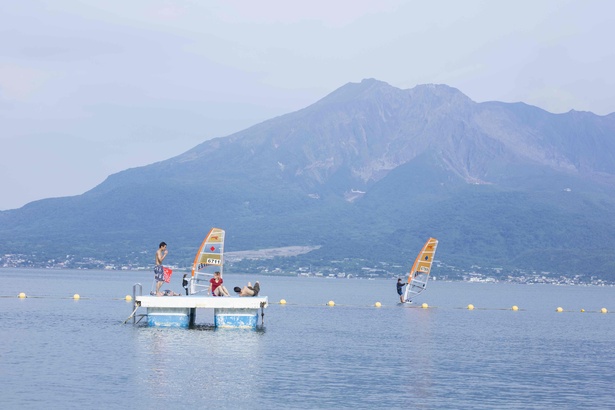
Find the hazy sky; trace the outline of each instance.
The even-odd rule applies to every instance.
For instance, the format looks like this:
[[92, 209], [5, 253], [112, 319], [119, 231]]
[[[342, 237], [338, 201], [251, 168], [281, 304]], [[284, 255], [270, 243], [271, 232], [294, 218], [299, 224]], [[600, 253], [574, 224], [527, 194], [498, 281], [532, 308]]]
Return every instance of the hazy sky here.
[[615, 112], [615, 54], [613, 50], [615, 2], [608, 0], [477, 1], [473, 0], [428, 1], [360, 0], [259, 1], [169, 0], [22, 0], [0, 2], [0, 131], [1, 155], [0, 210], [13, 209], [37, 199], [81, 194], [102, 182], [109, 174], [173, 157], [210, 138], [228, 135], [270, 118], [301, 109], [347, 83], [372, 77], [403, 89], [426, 83], [440, 83], [456, 87], [475, 101], [522, 101], [556, 113], [582, 109], [601, 115]]

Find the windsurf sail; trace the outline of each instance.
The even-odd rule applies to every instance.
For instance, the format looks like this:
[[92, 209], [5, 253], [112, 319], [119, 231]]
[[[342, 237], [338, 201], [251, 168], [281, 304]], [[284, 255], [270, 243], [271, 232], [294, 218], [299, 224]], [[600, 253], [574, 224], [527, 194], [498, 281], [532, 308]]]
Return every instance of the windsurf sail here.
[[430, 274], [431, 269], [436, 250], [438, 244], [438, 240], [434, 238], [429, 238], [422, 248], [414, 262], [412, 267], [409, 272], [404, 298], [405, 303], [410, 303], [416, 296], [425, 291]]
[[212, 228], [206, 236], [201, 245], [195, 257], [192, 267], [190, 285], [190, 294], [192, 294], [204, 291], [209, 287], [209, 280], [213, 273], [219, 271], [223, 275], [223, 258], [225, 231], [219, 228]]

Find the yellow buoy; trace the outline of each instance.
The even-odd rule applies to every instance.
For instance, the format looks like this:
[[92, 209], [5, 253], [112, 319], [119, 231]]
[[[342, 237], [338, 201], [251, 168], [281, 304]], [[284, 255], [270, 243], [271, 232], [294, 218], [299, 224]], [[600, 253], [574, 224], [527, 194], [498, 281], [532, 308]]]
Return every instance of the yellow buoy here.
[[379, 307], [377, 308], [381, 307], [381, 303], [380, 302], [376, 302], [375, 305], [375, 307]]
[[281, 299], [279, 303], [283, 305], [287, 303], [285, 299]]
[[474, 309], [474, 305], [473, 304], [469, 304], [467, 307], [468, 310], [472, 310]]
[[328, 306], [335, 306], [335, 302], [331, 300], [331, 301], [328, 302]]
[[518, 306], [514, 305], [513, 307], [512, 305], [512, 310], [514, 311], [518, 311], [519, 307], [518, 309]]
[[20, 292], [22, 293], [19, 293], [18, 297], [21, 298], [26, 298], [26, 294], [24, 292]]
[[563, 312], [563, 308], [561, 307], [557, 307], [556, 311], [559, 312]]
[[601, 313], [608, 313], [608, 310], [607, 309], [603, 307], [601, 310]]
[[424, 303], [420, 306], [424, 309], [427, 309], [429, 307], [427, 303]]
[[129, 295], [126, 295], [125, 298], [126, 301], [131, 301], [132, 299], [133, 298]]
[[585, 312], [585, 309], [581, 309], [580, 312]]
[[80, 299], [80, 295], [78, 294], [74, 294], [73, 297], [73, 299], [77, 300]]

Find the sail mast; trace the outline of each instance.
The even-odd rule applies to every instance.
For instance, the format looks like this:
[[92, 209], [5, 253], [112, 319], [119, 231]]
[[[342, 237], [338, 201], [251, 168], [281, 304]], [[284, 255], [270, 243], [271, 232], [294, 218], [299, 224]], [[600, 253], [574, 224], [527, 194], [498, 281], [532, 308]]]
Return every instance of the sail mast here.
[[198, 264], [201, 255], [209, 237], [214, 228], [212, 228], [205, 237], [200, 246], [195, 256], [193, 263], [191, 272], [191, 276], [194, 277], [196, 272], [198, 272]]

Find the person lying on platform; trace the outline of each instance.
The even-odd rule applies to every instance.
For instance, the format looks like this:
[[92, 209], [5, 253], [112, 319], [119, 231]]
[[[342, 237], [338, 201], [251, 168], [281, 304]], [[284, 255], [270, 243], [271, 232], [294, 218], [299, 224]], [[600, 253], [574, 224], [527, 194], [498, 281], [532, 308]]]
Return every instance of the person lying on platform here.
[[176, 293], [169, 289], [167, 289], [162, 292], [163, 297], [164, 296], [181, 296], [181, 294], [180, 293]]
[[238, 296], [257, 296], [260, 291], [260, 285], [258, 281], [256, 281], [253, 287], [249, 281], [248, 285], [243, 287], [244, 288], [236, 287], [234, 289], [234, 291], [240, 295]]

